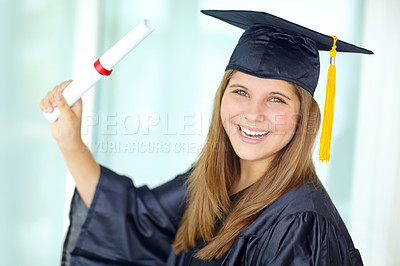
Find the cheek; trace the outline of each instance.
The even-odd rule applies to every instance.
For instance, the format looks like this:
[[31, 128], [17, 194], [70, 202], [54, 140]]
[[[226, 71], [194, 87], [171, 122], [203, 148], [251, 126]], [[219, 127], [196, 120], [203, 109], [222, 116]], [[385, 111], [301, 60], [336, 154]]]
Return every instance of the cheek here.
[[298, 116], [298, 114], [293, 112], [287, 112], [283, 111], [277, 113], [272, 116], [272, 122], [276, 131], [284, 133], [287, 133], [287, 131], [295, 133], [294, 132], [297, 126]]
[[229, 119], [237, 115], [238, 111], [238, 108], [236, 107], [240, 106], [230, 97], [223, 97], [221, 104], [220, 115], [223, 122], [224, 123], [228, 123]]
[[222, 124], [226, 132], [227, 130], [227, 129], [229, 121], [229, 117], [231, 116], [229, 108], [229, 105], [227, 105], [227, 100], [226, 102], [225, 96], [222, 100], [220, 110], [220, 116], [222, 123]]
[[222, 121], [223, 125], [224, 124], [226, 119], [224, 118], [227, 116], [227, 112], [224, 99], [223, 98], [221, 102], [220, 113], [220, 117]]

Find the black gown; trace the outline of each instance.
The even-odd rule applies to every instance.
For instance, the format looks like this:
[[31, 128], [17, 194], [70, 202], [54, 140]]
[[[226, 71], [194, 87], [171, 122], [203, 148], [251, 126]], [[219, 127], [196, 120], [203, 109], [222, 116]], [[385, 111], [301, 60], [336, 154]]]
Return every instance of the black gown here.
[[116, 265], [250, 265], [363, 265], [359, 252], [354, 246], [350, 236], [340, 216], [323, 187], [315, 184], [309, 184], [291, 190], [265, 209], [255, 221], [238, 235], [231, 247], [221, 259], [207, 262], [192, 258], [199, 246], [187, 253], [175, 254], [171, 246], [185, 208], [186, 179], [187, 173], [181, 175], [159, 187], [150, 189], [145, 186], [137, 188], [133, 186], [131, 179], [119, 175], [104, 167], [101, 167], [101, 174], [91, 206], [87, 209], [76, 191], [72, 200], [70, 215], [70, 225], [64, 245], [62, 265], [83, 265], [87, 266]]

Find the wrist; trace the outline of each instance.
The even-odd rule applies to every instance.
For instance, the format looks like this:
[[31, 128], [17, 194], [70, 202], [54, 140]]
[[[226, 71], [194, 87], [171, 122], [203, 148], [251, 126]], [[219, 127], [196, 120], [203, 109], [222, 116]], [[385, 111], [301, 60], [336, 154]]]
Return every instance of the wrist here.
[[76, 140], [76, 141], [65, 143], [59, 142], [57, 143], [59, 147], [59, 148], [63, 154], [66, 153], [73, 153], [80, 152], [82, 153], [88, 150], [88, 149], [85, 143], [81, 140]]

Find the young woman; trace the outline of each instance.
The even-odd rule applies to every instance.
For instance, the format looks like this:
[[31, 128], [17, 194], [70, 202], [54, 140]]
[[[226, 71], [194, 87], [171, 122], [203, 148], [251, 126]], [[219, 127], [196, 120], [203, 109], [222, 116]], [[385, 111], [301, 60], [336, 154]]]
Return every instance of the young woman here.
[[[61, 95], [68, 82], [55, 87], [41, 102], [42, 110], [50, 112], [58, 105], [61, 113], [57, 122], [50, 124], [51, 131], [76, 182], [76, 191], [71, 206], [71, 223], [64, 247], [63, 265], [362, 265], [360, 254], [355, 247], [341, 218], [318, 179], [312, 159], [312, 150], [320, 122], [320, 110], [312, 96], [318, 81], [319, 69], [318, 48], [331, 44], [333, 39], [264, 13], [245, 11], [206, 11], [205, 13], [246, 29], [233, 53], [214, 100], [212, 119], [204, 148], [190, 170], [164, 185], [151, 190], [146, 187], [135, 188], [131, 180], [97, 164], [80, 137], [82, 104], [80, 100], [70, 108]], [[351, 45], [352, 52], [370, 52]], [[347, 50], [346, 45], [338, 42], [338, 49]]]

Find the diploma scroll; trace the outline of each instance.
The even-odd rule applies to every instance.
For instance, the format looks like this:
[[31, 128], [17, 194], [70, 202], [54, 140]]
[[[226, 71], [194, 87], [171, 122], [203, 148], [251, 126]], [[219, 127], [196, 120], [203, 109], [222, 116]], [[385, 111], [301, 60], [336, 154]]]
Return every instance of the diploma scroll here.
[[[88, 90], [93, 86], [105, 75], [107, 76], [111, 74], [113, 67], [117, 64], [130, 52], [151, 33], [154, 29], [148, 20], [144, 20], [119, 41], [105, 53], [92, 65], [88, 66], [86, 70], [65, 88], [63, 95], [69, 106], [71, 106]], [[54, 108], [53, 113], [43, 113], [46, 118], [49, 122], [53, 122], [58, 119], [60, 112], [58, 108]]]

